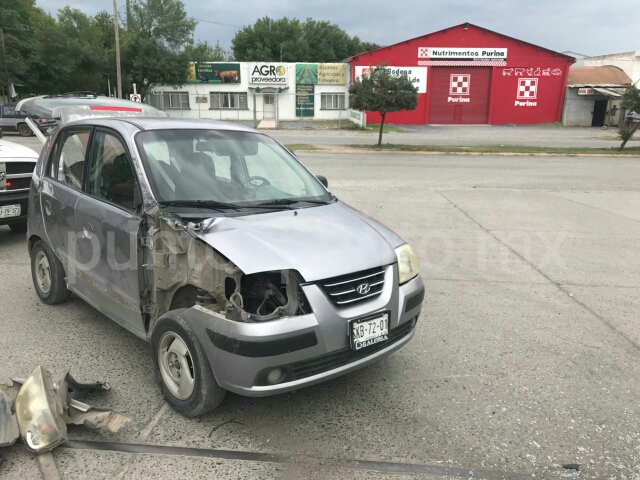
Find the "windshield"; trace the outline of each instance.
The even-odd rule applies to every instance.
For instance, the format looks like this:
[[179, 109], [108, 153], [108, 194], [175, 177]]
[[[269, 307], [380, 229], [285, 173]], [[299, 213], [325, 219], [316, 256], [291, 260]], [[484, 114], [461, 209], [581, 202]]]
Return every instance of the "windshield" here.
[[151, 183], [158, 201], [165, 204], [202, 205], [218, 203], [228, 206], [250, 206], [274, 204], [290, 204], [307, 201], [311, 203], [328, 203], [332, 198], [315, 177], [306, 170], [290, 153], [271, 138], [257, 133], [214, 130], [159, 130], [141, 132], [135, 138]]

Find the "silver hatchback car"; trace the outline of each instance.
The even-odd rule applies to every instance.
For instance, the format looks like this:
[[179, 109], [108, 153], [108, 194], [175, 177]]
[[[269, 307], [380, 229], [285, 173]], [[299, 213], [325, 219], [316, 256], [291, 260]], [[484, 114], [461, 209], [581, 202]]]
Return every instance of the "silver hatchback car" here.
[[239, 125], [220, 122], [119, 116], [66, 122], [52, 133], [40, 154], [30, 191], [28, 222], [28, 244], [35, 288], [42, 301], [51, 305], [67, 300], [72, 292], [120, 325], [151, 344], [152, 361], [162, 393], [173, 409], [188, 417], [201, 415], [221, 404], [227, 390], [246, 396], [264, 396], [290, 391], [337, 377], [379, 360], [407, 344], [413, 336], [425, 293], [414, 252], [397, 234], [371, 218], [344, 204], [328, 191], [326, 178], [312, 175], [291, 152], [265, 134]]

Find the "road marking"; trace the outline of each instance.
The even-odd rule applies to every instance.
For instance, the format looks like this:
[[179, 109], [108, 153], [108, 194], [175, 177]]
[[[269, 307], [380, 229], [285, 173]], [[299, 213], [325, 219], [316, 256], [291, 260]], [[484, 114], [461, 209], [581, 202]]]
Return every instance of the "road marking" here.
[[[304, 457], [256, 452], [187, 447], [182, 447], [126, 443], [71, 440], [59, 447], [64, 448], [82, 450], [107, 451], [133, 454], [130, 458], [143, 454], [188, 457], [198, 457], [227, 460], [285, 464], [307, 464], [337, 469], [344, 469], [360, 471], [370, 471], [382, 473], [393, 473], [435, 475], [444, 477], [467, 478], [490, 480], [529, 480], [539, 478], [535, 475], [522, 473], [444, 466], [395, 462], [386, 462]], [[546, 480], [559, 480], [563, 477], [543, 475]]]
[[[139, 433], [138, 438], [142, 441], [146, 440], [160, 420], [169, 408], [169, 405], [165, 402], [159, 410], [154, 416], [150, 423]], [[128, 457], [117, 474], [113, 476], [114, 480], [122, 480], [125, 476], [130, 468], [139, 456], [135, 454]]]

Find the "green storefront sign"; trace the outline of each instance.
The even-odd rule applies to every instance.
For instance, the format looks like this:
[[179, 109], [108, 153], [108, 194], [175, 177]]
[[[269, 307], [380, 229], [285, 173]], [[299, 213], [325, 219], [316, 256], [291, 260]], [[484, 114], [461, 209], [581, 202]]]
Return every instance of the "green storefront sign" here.
[[301, 117], [314, 117], [314, 85], [302, 85], [298, 84], [296, 87], [296, 116]]
[[193, 83], [240, 83], [240, 64], [236, 63], [220, 63], [202, 62], [200, 63], [191, 63], [189, 67], [188, 82]]

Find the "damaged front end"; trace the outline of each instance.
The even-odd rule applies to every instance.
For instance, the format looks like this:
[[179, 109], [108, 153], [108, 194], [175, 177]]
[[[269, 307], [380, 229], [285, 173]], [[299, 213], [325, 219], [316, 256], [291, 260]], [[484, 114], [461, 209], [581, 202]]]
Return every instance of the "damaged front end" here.
[[129, 418], [108, 409], [94, 407], [79, 401], [88, 394], [94, 392], [105, 392], [111, 390], [107, 382], [98, 382], [91, 384], [78, 383], [68, 372], [59, 382], [54, 383], [50, 372], [40, 366], [25, 381], [16, 379], [0, 387], [0, 447], [12, 445], [20, 436], [27, 450], [36, 453], [49, 452], [67, 440], [67, 424], [84, 425], [104, 433], [115, 433], [130, 422]]
[[147, 247], [143, 253], [144, 265], [144, 284], [143, 311], [148, 312], [147, 331], [150, 335], [155, 320], [168, 311], [198, 305], [229, 320], [250, 323], [271, 321], [286, 316], [306, 315], [312, 311], [300, 286], [304, 281], [297, 271], [287, 270], [245, 274], [232, 262], [198, 237], [198, 233], [212, 224], [211, 219], [198, 223], [188, 222], [156, 209], [147, 215], [147, 235], [141, 243]]

